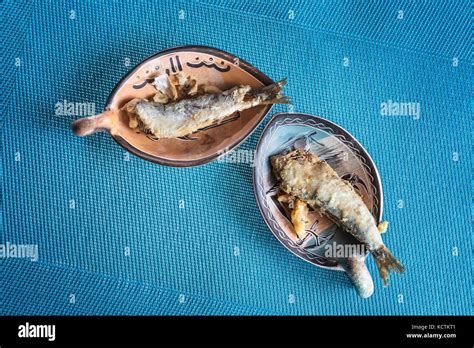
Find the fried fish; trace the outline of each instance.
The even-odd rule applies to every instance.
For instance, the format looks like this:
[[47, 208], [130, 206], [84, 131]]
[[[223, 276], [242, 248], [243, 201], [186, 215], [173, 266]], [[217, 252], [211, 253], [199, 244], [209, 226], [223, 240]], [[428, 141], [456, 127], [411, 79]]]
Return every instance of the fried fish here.
[[[207, 93], [186, 98], [174, 102], [164, 103], [155, 97], [153, 101], [145, 100], [133, 100], [126, 104], [122, 109], [139, 118], [146, 129], [158, 138], [172, 138], [183, 137], [213, 124], [219, 123], [225, 118], [238, 111], [242, 111], [259, 105], [278, 104], [285, 104], [290, 103], [289, 99], [282, 95], [282, 88], [286, 83], [286, 79], [259, 89], [253, 89], [247, 85], [234, 87], [225, 91], [216, 93]], [[168, 100], [166, 95], [160, 93], [159, 97]]]
[[389, 271], [404, 272], [404, 267], [392, 254], [384, 244], [381, 237], [381, 230], [386, 229], [386, 224], [382, 223], [378, 227], [373, 216], [351, 184], [341, 179], [337, 174], [326, 162], [310, 152], [299, 149], [284, 155], [277, 155], [270, 158], [273, 170], [280, 184], [280, 188], [283, 192], [307, 203], [314, 209], [319, 211], [337, 224], [345, 231], [351, 234], [366, 246], [373, 256], [385, 286], [387, 286]]

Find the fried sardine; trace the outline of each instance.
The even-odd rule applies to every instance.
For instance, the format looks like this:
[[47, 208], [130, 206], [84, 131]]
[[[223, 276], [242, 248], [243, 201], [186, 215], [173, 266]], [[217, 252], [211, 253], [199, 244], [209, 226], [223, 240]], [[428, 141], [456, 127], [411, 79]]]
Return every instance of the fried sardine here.
[[280, 189], [287, 194], [306, 202], [314, 209], [319, 211], [337, 224], [345, 231], [351, 234], [366, 246], [373, 256], [385, 286], [388, 286], [388, 277], [389, 271], [403, 272], [405, 267], [395, 258], [384, 244], [381, 237], [379, 229], [373, 216], [351, 184], [341, 179], [333, 169], [324, 161], [312, 153], [301, 150], [296, 150], [284, 155], [277, 155], [270, 158], [273, 170], [280, 184]]
[[290, 103], [289, 99], [280, 92], [287, 81], [283, 80], [259, 89], [253, 89], [247, 85], [234, 87], [220, 93], [208, 93], [165, 104], [161, 102], [135, 99], [126, 104], [123, 109], [128, 112], [139, 117], [145, 128], [158, 138], [173, 138], [185, 136], [205, 127], [218, 123], [231, 114], [261, 105]]

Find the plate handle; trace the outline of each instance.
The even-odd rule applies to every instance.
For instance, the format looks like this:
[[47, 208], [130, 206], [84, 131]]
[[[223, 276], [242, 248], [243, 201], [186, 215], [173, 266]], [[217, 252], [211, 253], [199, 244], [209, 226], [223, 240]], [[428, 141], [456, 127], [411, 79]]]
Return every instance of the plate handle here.
[[113, 115], [112, 111], [104, 111], [103, 113], [93, 116], [79, 119], [74, 121], [71, 126], [72, 131], [78, 136], [86, 136], [99, 131], [110, 130], [112, 125], [112, 120], [111, 116]]
[[345, 259], [338, 259], [339, 264], [343, 267], [349, 276], [353, 283], [359, 295], [363, 298], [367, 298], [372, 295], [374, 290], [374, 286], [373, 281], [369, 272], [365, 264], [365, 259], [360, 256], [356, 256]]

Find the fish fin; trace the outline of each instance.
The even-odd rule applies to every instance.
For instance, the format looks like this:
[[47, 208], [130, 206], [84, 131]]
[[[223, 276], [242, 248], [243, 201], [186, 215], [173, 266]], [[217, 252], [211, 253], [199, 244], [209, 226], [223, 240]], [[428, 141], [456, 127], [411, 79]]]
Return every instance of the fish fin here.
[[392, 270], [398, 273], [404, 272], [404, 267], [390, 251], [387, 247], [383, 246], [382, 247], [372, 252], [381, 278], [383, 279], [385, 288], [388, 284], [388, 279], [389, 271]]
[[378, 230], [381, 234], [386, 232], [388, 228], [389, 222], [387, 221], [383, 221], [379, 223], [377, 227]]

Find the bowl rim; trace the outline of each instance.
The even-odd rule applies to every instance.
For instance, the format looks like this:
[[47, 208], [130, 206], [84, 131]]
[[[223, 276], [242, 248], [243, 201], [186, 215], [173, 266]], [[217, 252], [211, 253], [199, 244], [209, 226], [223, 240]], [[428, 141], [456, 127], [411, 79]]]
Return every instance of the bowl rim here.
[[[379, 172], [372, 158], [368, 152], [354, 136], [341, 126], [327, 119], [318, 116], [305, 113], [293, 112], [281, 112], [273, 115], [264, 128], [257, 143], [254, 159], [258, 159], [258, 154], [261, 149], [264, 138], [268, 129], [272, 126], [280, 119], [287, 117], [299, 117], [305, 119], [312, 119], [330, 127], [333, 127], [342, 133], [346, 137], [348, 137], [362, 155], [368, 159], [367, 165], [374, 175], [373, 176], [374, 180], [373, 185], [378, 188], [379, 209], [375, 218], [377, 223], [381, 223], [381, 218], [383, 214], [383, 188]], [[325, 266], [311, 260], [305, 258], [287, 245], [281, 241], [267, 219], [266, 214], [258, 196], [256, 184], [257, 178], [257, 165], [255, 165], [252, 172], [252, 183], [254, 195], [260, 213], [267, 226], [278, 241], [282, 245], [293, 254], [303, 260], [311, 264], [321, 268], [338, 271], [345, 271], [340, 264], [333, 266]], [[364, 256], [367, 257], [368, 253]]]
[[[256, 78], [266, 86], [275, 82], [272, 79], [252, 65], [246, 61], [228, 52], [208, 46], [198, 45], [185, 45], [168, 48], [155, 53], [143, 59], [125, 74], [114, 87], [107, 98], [104, 110], [110, 110], [111, 101], [119, 89], [124, 85], [125, 81], [139, 69], [143, 65], [150, 61], [159, 57], [170, 53], [187, 51], [211, 54], [220, 58], [233, 61], [234, 59], [238, 59], [240, 68]], [[230, 146], [225, 148], [227, 150], [221, 153], [218, 152], [212, 155], [199, 159], [187, 161], [179, 161], [171, 160], [151, 155], [140, 150], [132, 145], [123, 137], [119, 135], [115, 135], [108, 131], [111, 137], [123, 148], [134, 155], [153, 163], [173, 167], [193, 167], [207, 164], [225, 155], [239, 146], [256, 130], [274, 106], [270, 104], [265, 106], [264, 112], [260, 118], [249, 132], [241, 139]]]

